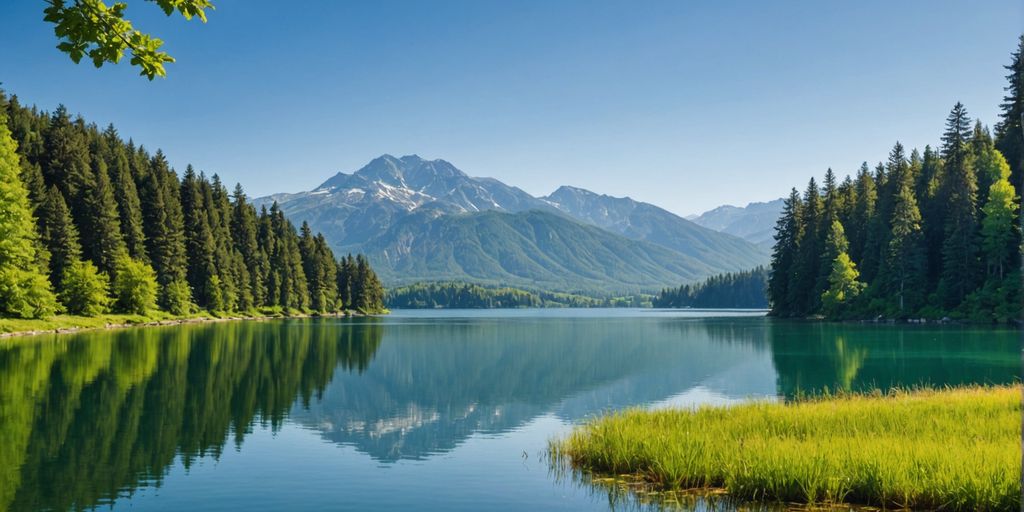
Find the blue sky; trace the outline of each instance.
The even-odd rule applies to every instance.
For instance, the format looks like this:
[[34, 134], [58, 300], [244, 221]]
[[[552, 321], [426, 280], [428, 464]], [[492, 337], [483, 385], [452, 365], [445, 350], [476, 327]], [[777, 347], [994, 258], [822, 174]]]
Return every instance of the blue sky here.
[[547, 194], [563, 183], [651, 202], [680, 214], [778, 197], [830, 167], [845, 175], [864, 161], [879, 161], [897, 139], [914, 148], [937, 143], [949, 107], [959, 100], [986, 123], [996, 123], [1009, 56], [1024, 28], [1024, 3], [1017, 0], [973, 2], [914, 1], [802, 2], [453, 1], [300, 2], [219, 0], [206, 25], [163, 16], [153, 3], [131, 0], [127, 12], [138, 28], [158, 35], [178, 62], [168, 66], [168, 78], [148, 82], [128, 66], [75, 65], [56, 49], [51, 25], [42, 22], [41, 1], [5, 2], [0, 11], [0, 80], [7, 91], [50, 111], [60, 102], [98, 124], [114, 123], [122, 133], [152, 148], [162, 147], [179, 171], [188, 162], [231, 183], [242, 182], [251, 195], [310, 189], [337, 171], [351, 172], [381, 153], [447, 159], [471, 175], [492, 176], [536, 194]]

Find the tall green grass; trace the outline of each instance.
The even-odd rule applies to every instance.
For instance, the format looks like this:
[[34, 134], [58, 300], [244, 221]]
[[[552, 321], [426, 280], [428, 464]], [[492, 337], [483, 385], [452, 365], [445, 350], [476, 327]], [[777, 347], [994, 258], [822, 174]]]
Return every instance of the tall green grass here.
[[705, 407], [694, 410], [629, 410], [592, 420], [564, 438], [550, 442], [552, 460], [589, 473], [639, 476], [660, 490], [723, 489], [731, 496], [744, 499], [810, 503], [847, 503], [899, 508], [994, 511], [1015, 511], [1021, 509], [1021, 389], [1020, 385], [892, 392], [888, 395], [856, 395], [813, 399], [784, 404], [757, 402], [729, 407]]

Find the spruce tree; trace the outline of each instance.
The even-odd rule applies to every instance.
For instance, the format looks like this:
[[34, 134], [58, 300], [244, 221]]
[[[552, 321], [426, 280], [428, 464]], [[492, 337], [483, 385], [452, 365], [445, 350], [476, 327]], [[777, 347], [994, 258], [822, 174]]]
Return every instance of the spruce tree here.
[[856, 199], [851, 220], [849, 233], [850, 255], [854, 261], [862, 261], [866, 242], [868, 227], [875, 213], [877, 194], [874, 179], [865, 161], [858, 172], [856, 182]]
[[1008, 84], [1005, 89], [1007, 93], [1001, 105], [1000, 121], [996, 128], [996, 146], [1006, 159], [1011, 167], [1011, 183], [1017, 190], [1021, 190], [1024, 185], [1024, 131], [1021, 124], [1024, 113], [1024, 58], [1024, 35], [1021, 35], [1017, 49], [1012, 53], [1011, 62], [1006, 68], [1010, 73], [1006, 76]]
[[912, 313], [922, 304], [924, 297], [922, 293], [926, 283], [926, 259], [924, 251], [924, 240], [920, 224], [921, 218], [914, 195], [911, 176], [904, 176], [895, 200], [891, 226], [891, 232], [884, 274], [879, 277], [886, 297], [893, 297], [900, 315]]
[[210, 226], [199, 179], [191, 165], [188, 165], [182, 178], [180, 188], [180, 199], [184, 222], [185, 244], [188, 256], [186, 277], [193, 292], [193, 299], [202, 308], [210, 308], [215, 295], [220, 291], [214, 287], [213, 277], [217, 275], [214, 258], [215, 243]]
[[805, 316], [816, 312], [819, 305], [821, 292], [817, 288], [819, 283], [818, 274], [820, 267], [820, 261], [824, 240], [824, 234], [821, 226], [823, 206], [816, 181], [812, 177], [803, 197], [803, 210], [804, 232], [800, 244], [795, 271], [790, 286], [790, 294], [794, 307], [794, 315]]
[[122, 236], [117, 206], [108, 176], [105, 162], [97, 156], [93, 156], [92, 180], [85, 185], [83, 191], [85, 208], [80, 217], [79, 225], [83, 252], [84, 256], [95, 263], [100, 270], [107, 273], [112, 273], [118, 259], [126, 250]]
[[55, 186], [51, 186], [41, 207], [41, 239], [50, 254], [49, 265], [49, 271], [50, 281], [58, 291], [62, 288], [61, 282], [68, 268], [81, 259], [81, 248], [79, 243], [78, 232], [73, 222], [70, 211], [59, 189]]
[[35, 246], [35, 222], [33, 218], [27, 192], [20, 179], [21, 170], [15, 143], [7, 126], [6, 113], [0, 110], [0, 211], [4, 213], [0, 217], [0, 315], [24, 318], [40, 318], [54, 313], [57, 308], [57, 302], [42, 269], [38, 267]]
[[791, 277], [795, 272], [795, 268], [799, 247], [803, 232], [803, 217], [801, 200], [798, 191], [793, 187], [788, 198], [785, 199], [782, 213], [776, 223], [775, 243], [771, 261], [772, 272], [769, 278], [768, 291], [771, 307], [771, 313], [776, 316], [791, 316], [794, 310], [794, 306], [791, 301], [793, 297], [790, 293], [790, 285]]
[[962, 104], [956, 103], [947, 121], [947, 128], [943, 136], [943, 156], [946, 165], [944, 171], [943, 198], [947, 215], [942, 248], [942, 270], [940, 287], [943, 303], [946, 307], [955, 308], [977, 287], [980, 274], [977, 209], [976, 208], [977, 182], [974, 174], [972, 153], [968, 141], [970, 134], [970, 120]]
[[177, 178], [170, 169], [162, 152], [157, 151], [148, 164], [140, 192], [144, 196], [143, 205], [143, 214], [148, 253], [161, 288], [160, 305], [168, 311], [177, 314], [185, 314], [192, 310], [191, 293], [186, 279], [187, 265], [185, 245], [184, 223], [178, 191], [179, 186]]
[[105, 159], [110, 180], [113, 186], [115, 200], [117, 204], [119, 221], [126, 249], [131, 257], [144, 261], [148, 259], [145, 248], [145, 237], [143, 228], [142, 209], [136, 185], [131, 168], [129, 151], [121, 140], [112, 123], [103, 133], [106, 151]]
[[1009, 181], [1009, 176], [1004, 176], [991, 185], [987, 203], [983, 206], [982, 235], [982, 247], [989, 280], [1000, 284], [1007, 272], [1017, 266], [1016, 262], [1018, 251], [1019, 227], [1014, 223], [1019, 207], [1019, 199], [1013, 186]]
[[940, 187], [943, 182], [943, 171], [944, 163], [939, 155], [930, 146], [926, 146], [923, 155], [921, 172], [917, 179], [916, 190], [916, 196], [922, 217], [922, 229], [926, 258], [927, 290], [934, 290], [938, 283], [942, 266], [942, 246], [945, 234], [946, 205], [942, 199], [942, 192]]

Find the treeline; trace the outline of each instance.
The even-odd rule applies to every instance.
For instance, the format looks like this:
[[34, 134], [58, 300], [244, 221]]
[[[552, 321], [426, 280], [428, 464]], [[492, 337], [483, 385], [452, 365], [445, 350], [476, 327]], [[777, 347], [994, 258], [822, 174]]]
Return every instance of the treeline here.
[[1019, 189], [1024, 173], [1021, 126], [1024, 37], [1010, 64], [1009, 85], [994, 137], [979, 121], [973, 124], [964, 106], [958, 102], [949, 114], [938, 151], [926, 146], [923, 153], [914, 150], [908, 155], [898, 141], [885, 161], [871, 170], [865, 162], [855, 176], [839, 182], [830, 168], [821, 188], [812, 177], [802, 197], [793, 188], [777, 224], [769, 290], [773, 315], [799, 317], [820, 314], [833, 318], [854, 318], [880, 315], [889, 318], [950, 316], [975, 320], [1004, 322], [1021, 317]]
[[653, 302], [654, 307], [663, 308], [732, 308], [763, 309], [768, 308], [767, 288], [768, 271], [763, 265], [749, 271], [721, 274], [713, 276], [700, 283], [692, 285], [687, 284], [674, 289], [663, 289]]
[[487, 287], [476, 284], [457, 282], [430, 282], [418, 283], [388, 290], [386, 303], [389, 308], [402, 309], [480, 309], [546, 307], [606, 307], [612, 305], [612, 299], [602, 299], [573, 294], [549, 292], [535, 292], [509, 287]]
[[364, 256], [336, 258], [321, 234], [313, 234], [305, 223], [299, 233], [277, 207], [255, 209], [239, 184], [231, 194], [215, 174], [210, 179], [188, 167], [180, 180], [159, 149], [155, 154], [122, 138], [112, 125], [102, 130], [80, 118], [72, 119], [63, 105], [51, 114], [20, 105], [16, 97], [7, 98], [0, 90], [0, 266], [0, 316], [38, 318], [58, 312], [92, 316], [108, 312], [147, 314], [157, 308], [178, 316], [198, 311], [245, 312], [266, 309], [288, 312], [332, 312], [348, 309], [371, 313], [383, 311], [383, 287]]

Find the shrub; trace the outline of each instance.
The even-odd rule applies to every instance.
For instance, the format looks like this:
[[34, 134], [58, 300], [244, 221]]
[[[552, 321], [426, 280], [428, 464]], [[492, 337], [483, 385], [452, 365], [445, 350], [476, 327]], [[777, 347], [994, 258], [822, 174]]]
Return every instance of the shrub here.
[[116, 269], [116, 275], [113, 288], [118, 310], [125, 313], [145, 314], [156, 307], [157, 287], [156, 274], [152, 267], [145, 263], [123, 255], [117, 262]]
[[107, 312], [111, 300], [108, 295], [109, 291], [109, 279], [106, 274], [100, 272], [92, 262], [77, 260], [65, 269], [61, 282], [62, 287], [58, 297], [68, 313], [86, 316], [96, 316]]

